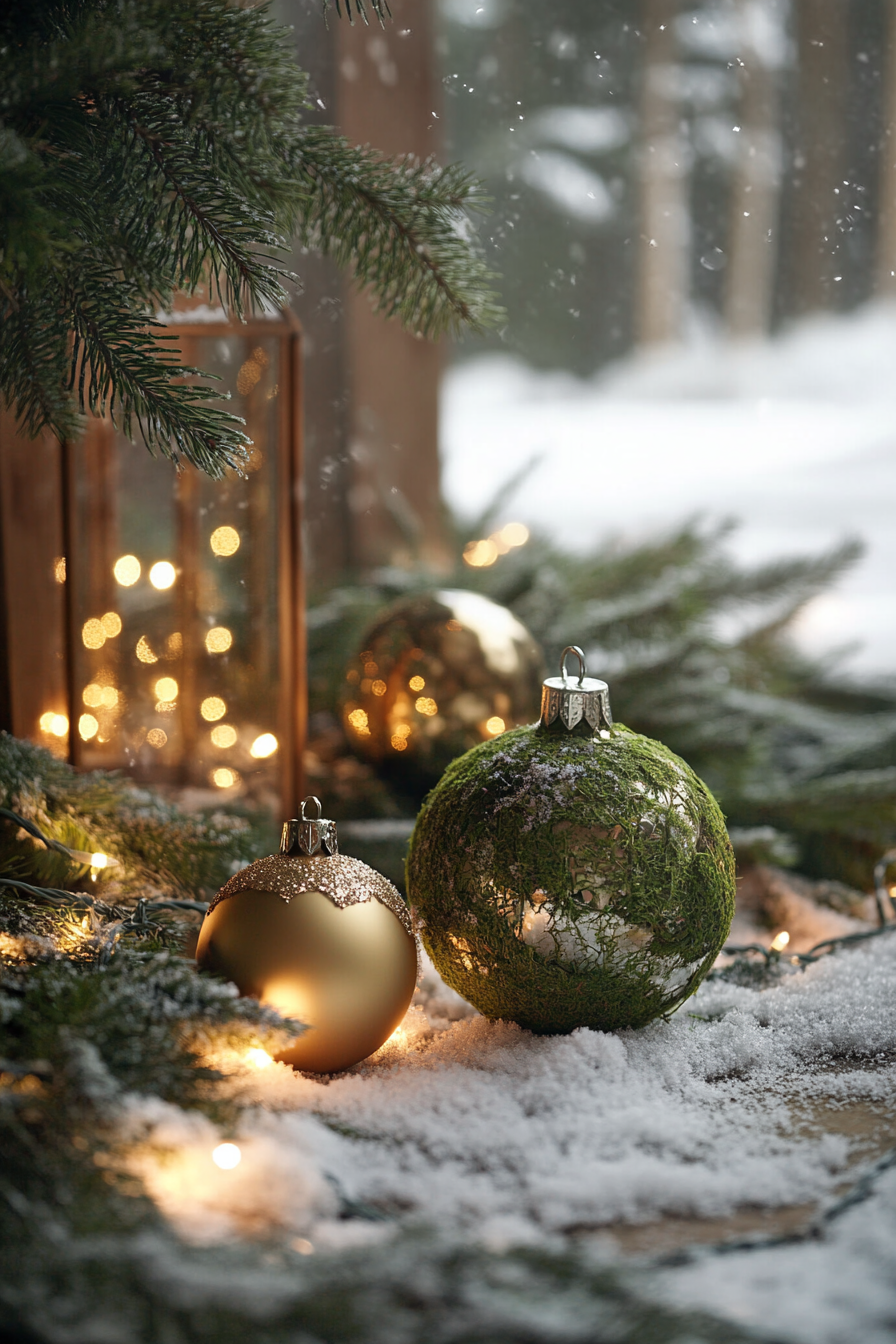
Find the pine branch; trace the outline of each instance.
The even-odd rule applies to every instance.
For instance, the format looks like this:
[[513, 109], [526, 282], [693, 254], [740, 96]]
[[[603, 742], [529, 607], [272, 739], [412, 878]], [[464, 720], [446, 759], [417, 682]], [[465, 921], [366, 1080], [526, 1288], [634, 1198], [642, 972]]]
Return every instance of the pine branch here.
[[129, 438], [135, 438], [135, 424], [146, 446], [177, 462], [183, 457], [212, 476], [221, 476], [227, 467], [239, 469], [245, 461], [246, 435], [238, 428], [245, 421], [208, 402], [212, 391], [205, 385], [172, 381], [206, 376], [199, 370], [179, 365], [176, 351], [162, 345], [176, 338], [155, 334], [165, 329], [158, 322], [146, 320], [124, 300], [119, 287], [96, 272], [83, 274], [80, 286], [67, 294], [73, 338], [69, 387], [76, 390], [78, 408], [97, 416], [109, 415]]
[[442, 169], [431, 160], [421, 163], [410, 158], [388, 161], [369, 148], [355, 148], [323, 128], [307, 128], [291, 161], [299, 180], [307, 184], [307, 193], [299, 204], [299, 233], [303, 241], [354, 271], [359, 281], [370, 289], [377, 310], [388, 316], [398, 315], [405, 326], [430, 337], [468, 327], [479, 331], [500, 319], [491, 273], [470, 249], [467, 212], [486, 208], [473, 177], [456, 165]]
[[[149, 318], [181, 289], [191, 292], [204, 283], [237, 316], [286, 301], [284, 284], [295, 279], [281, 266], [292, 230], [354, 272], [379, 309], [426, 335], [485, 325], [498, 319], [489, 276], [468, 238], [467, 211], [482, 207], [478, 191], [463, 170], [405, 161], [388, 163], [370, 150], [355, 150], [331, 131], [303, 127], [308, 87], [266, 5], [248, 8], [223, 0], [11, 0], [0, 17], [0, 174], [0, 296], [5, 329], [0, 335], [0, 389], [31, 434], [48, 425], [60, 434], [76, 433], [78, 412], [112, 404], [126, 433], [139, 431], [150, 447], [218, 474], [236, 461], [242, 439], [232, 418], [208, 405], [213, 390], [183, 380], [195, 376], [161, 351], [152, 359]], [[65, 375], [71, 339], [75, 344], [76, 375], [68, 395]], [[367, 19], [365, 0], [345, 0], [346, 14]], [[369, 0], [380, 22], [389, 13], [385, 0]]]

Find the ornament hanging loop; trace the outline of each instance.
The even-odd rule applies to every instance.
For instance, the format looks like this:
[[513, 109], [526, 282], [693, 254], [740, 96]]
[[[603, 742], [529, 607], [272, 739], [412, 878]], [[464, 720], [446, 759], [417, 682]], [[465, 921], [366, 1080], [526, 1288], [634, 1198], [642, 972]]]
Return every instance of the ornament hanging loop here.
[[[312, 795], [303, 800], [300, 807], [300, 816], [284, 822], [281, 835], [280, 854], [292, 857], [310, 857], [319, 853], [331, 856], [339, 853], [336, 823], [322, 818], [322, 807], [319, 799]], [[316, 816], [306, 816], [307, 808], [314, 808]]]
[[560, 661], [560, 672], [564, 683], [568, 677], [566, 666], [567, 657], [571, 654], [575, 656], [579, 664], [579, 686], [582, 686], [586, 677], [586, 665], [584, 652], [580, 646], [567, 646], [563, 651]]
[[[546, 679], [543, 684], [540, 725], [549, 731], [574, 733], [578, 736], [610, 737], [612, 730], [612, 718], [607, 684], [600, 680], [588, 677], [584, 652], [580, 646], [571, 645], [564, 648], [560, 661], [560, 676]], [[567, 659], [571, 654], [579, 663], [578, 681], [570, 677], [567, 671]]]

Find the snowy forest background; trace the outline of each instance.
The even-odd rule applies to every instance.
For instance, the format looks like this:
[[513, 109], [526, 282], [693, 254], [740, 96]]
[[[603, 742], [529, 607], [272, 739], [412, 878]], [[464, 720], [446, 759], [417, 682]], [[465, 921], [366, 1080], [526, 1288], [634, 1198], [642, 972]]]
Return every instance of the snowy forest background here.
[[743, 524], [729, 544], [745, 561], [825, 547], [852, 535], [865, 541], [865, 556], [832, 592], [816, 598], [798, 619], [799, 636], [813, 651], [853, 643], [852, 668], [889, 673], [896, 653], [891, 510], [894, 495], [892, 358], [896, 349], [896, 145], [895, 7], [878, 0], [731, 0], [699, 6], [662, 1], [535, 5], [524, 0], [441, 0], [438, 36], [448, 156], [461, 158], [482, 176], [494, 206], [480, 231], [510, 315], [504, 331], [467, 341], [442, 388], [443, 483], [452, 506], [467, 515], [483, 505], [513, 469], [538, 459], [513, 501], [516, 513], [580, 550], [608, 532], [644, 538], [688, 515], [734, 516]]

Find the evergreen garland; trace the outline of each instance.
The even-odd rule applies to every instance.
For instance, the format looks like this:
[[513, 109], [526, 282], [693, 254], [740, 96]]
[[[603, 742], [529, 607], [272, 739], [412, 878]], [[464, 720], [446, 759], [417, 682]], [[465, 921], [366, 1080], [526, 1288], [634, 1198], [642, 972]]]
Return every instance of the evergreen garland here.
[[[160, 334], [155, 314], [170, 307], [176, 293], [206, 285], [213, 300], [238, 316], [286, 301], [283, 252], [294, 233], [352, 271], [378, 308], [425, 336], [488, 325], [497, 315], [490, 276], [467, 240], [464, 212], [482, 205], [474, 181], [461, 169], [404, 159], [388, 162], [373, 150], [352, 147], [330, 129], [305, 126], [307, 79], [291, 58], [289, 33], [273, 22], [268, 4], [245, 8], [227, 0], [7, 0], [0, 15], [0, 390], [32, 436], [47, 426], [62, 438], [77, 433], [82, 414], [111, 415], [124, 432], [176, 461], [184, 458], [215, 477], [242, 462], [246, 441], [239, 419], [217, 405], [206, 374], [183, 365], [173, 336]], [[388, 7], [376, 0], [371, 8], [382, 19]], [[366, 18], [364, 0], [354, 0], [354, 11]]]
[[[336, 717], [347, 665], [364, 645], [365, 630], [398, 594], [436, 587], [472, 589], [511, 609], [541, 643], [552, 671], [565, 645], [580, 644], [586, 651], [590, 673], [608, 680], [614, 717], [679, 754], [714, 793], [728, 821], [736, 851], [747, 861], [771, 861], [870, 891], [873, 867], [882, 852], [896, 845], [896, 687], [891, 681], [856, 678], [841, 670], [839, 654], [816, 659], [797, 650], [794, 623], [806, 604], [836, 581], [859, 556], [859, 546], [849, 543], [820, 554], [739, 567], [726, 550], [727, 525], [711, 528], [691, 522], [646, 544], [624, 545], [611, 539], [576, 555], [537, 535], [487, 568], [472, 568], [461, 559], [464, 542], [484, 536], [507, 515], [506, 491], [483, 516], [471, 522], [456, 521], [456, 564], [452, 573], [436, 577], [423, 571], [380, 573], [377, 584], [337, 589], [312, 600], [308, 616], [311, 711]], [[394, 797], [380, 780], [359, 799], [340, 802], [341, 815], [414, 813], [420, 796]]]

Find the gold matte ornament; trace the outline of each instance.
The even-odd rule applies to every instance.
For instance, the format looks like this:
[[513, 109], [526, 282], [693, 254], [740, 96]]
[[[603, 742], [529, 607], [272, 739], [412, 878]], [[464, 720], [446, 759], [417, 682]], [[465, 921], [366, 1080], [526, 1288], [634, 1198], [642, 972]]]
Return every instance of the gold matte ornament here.
[[[300, 1070], [327, 1073], [346, 1069], [376, 1051], [400, 1024], [411, 1002], [417, 979], [417, 948], [409, 911], [394, 885], [361, 861], [339, 854], [335, 824], [320, 817], [320, 802], [313, 797], [302, 804], [301, 817], [284, 823], [280, 854], [260, 859], [232, 877], [215, 897], [204, 919], [197, 947], [197, 964], [234, 982], [242, 994], [253, 997], [306, 1024], [307, 1029], [279, 1059]], [[316, 806], [317, 817], [306, 817], [307, 806]]]

